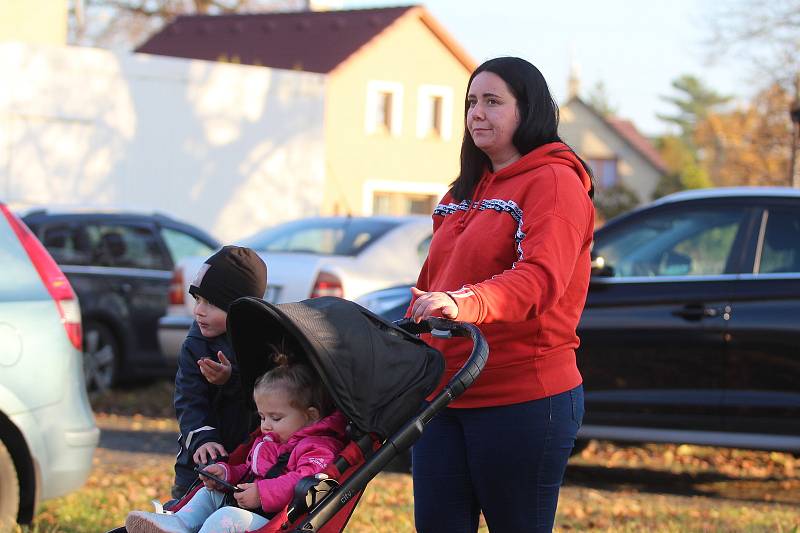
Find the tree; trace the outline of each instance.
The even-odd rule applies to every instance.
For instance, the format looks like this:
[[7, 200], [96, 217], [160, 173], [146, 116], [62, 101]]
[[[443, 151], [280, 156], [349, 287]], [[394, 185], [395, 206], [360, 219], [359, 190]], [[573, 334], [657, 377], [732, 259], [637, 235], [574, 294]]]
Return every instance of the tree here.
[[778, 82], [789, 94], [794, 91], [797, 77], [800, 72], [800, 0], [735, 0], [717, 3], [716, 11], [708, 18], [712, 35], [710, 42], [711, 59], [715, 61], [725, 57], [746, 58], [752, 63], [753, 69], [760, 79], [769, 79], [768, 86]]
[[780, 84], [776, 83], [755, 96], [750, 104], [743, 108], [724, 113], [711, 113], [698, 125], [695, 136], [695, 142], [702, 156], [702, 165], [716, 185], [787, 185], [787, 174], [790, 152], [787, 148], [791, 141], [792, 131], [787, 111], [792, 97]]
[[672, 87], [679, 93], [674, 96], [661, 96], [662, 99], [674, 105], [678, 109], [675, 114], [658, 114], [659, 119], [678, 126], [679, 133], [664, 135], [656, 140], [656, 146], [666, 164], [668, 171], [658, 183], [653, 195], [655, 198], [684, 189], [711, 187], [712, 183], [707, 169], [702, 163], [696, 140], [696, 130], [714, 110], [731, 101], [731, 96], [722, 95], [704, 85], [700, 79], [691, 75], [683, 75], [672, 82]]
[[653, 194], [654, 199], [680, 190], [711, 187], [712, 183], [705, 168], [701, 165], [696, 149], [690, 148], [681, 136], [675, 135], [665, 135], [656, 139], [656, 147], [667, 167], [668, 171], [659, 181]]
[[[789, 121], [789, 111], [800, 103], [800, 0], [739, 0], [718, 5], [718, 12], [709, 18], [713, 35], [710, 48], [713, 57], [744, 57], [750, 60], [753, 72], [761, 79], [768, 80], [767, 86], [777, 85], [793, 97], [794, 104], [784, 110], [784, 120]], [[800, 188], [800, 173], [798, 151], [800, 147], [800, 126], [795, 126], [794, 133], [785, 139], [786, 144], [782, 149], [789, 153], [784, 171], [790, 184]]]
[[599, 113], [605, 117], [615, 116], [618, 112], [617, 106], [611, 103], [603, 80], [599, 81], [592, 87], [587, 96], [587, 103]]
[[672, 115], [658, 114], [659, 119], [674, 124], [679, 128], [681, 137], [691, 146], [696, 126], [701, 121], [715, 108], [730, 101], [730, 96], [722, 95], [707, 87], [696, 77], [692, 75], [683, 75], [672, 82], [672, 87], [679, 92], [677, 96], [661, 96], [661, 99], [673, 104], [678, 110], [677, 114]]
[[69, 40], [72, 44], [131, 49], [180, 15], [199, 14], [223, 14], [247, 12], [261, 12], [304, 8], [309, 0], [71, 0], [69, 28]]
[[639, 204], [639, 199], [636, 193], [622, 183], [618, 183], [610, 187], [598, 189], [594, 198], [594, 202], [597, 213], [602, 220], [608, 220], [621, 214], [631, 210]]

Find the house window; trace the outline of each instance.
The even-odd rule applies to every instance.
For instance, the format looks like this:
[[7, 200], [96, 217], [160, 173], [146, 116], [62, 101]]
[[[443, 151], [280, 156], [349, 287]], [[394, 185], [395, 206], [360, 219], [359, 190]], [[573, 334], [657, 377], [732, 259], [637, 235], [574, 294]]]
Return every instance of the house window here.
[[440, 138], [447, 141], [452, 137], [453, 95], [452, 88], [444, 86], [424, 85], [419, 88], [418, 98], [417, 133], [417, 138]]
[[381, 127], [386, 131], [391, 131], [392, 119], [392, 101], [393, 93], [389, 92], [380, 92], [378, 96], [378, 105], [376, 119], [376, 126]]
[[447, 184], [432, 182], [422, 182], [406, 180], [366, 180], [363, 185], [362, 194], [362, 213], [369, 215], [397, 215], [418, 214], [431, 215], [439, 200], [447, 190]]
[[442, 118], [441, 116], [443, 108], [443, 98], [440, 96], [433, 96], [431, 99], [431, 114], [430, 118], [431, 124], [430, 130], [439, 136], [441, 136], [442, 130]]
[[616, 185], [619, 181], [618, 170], [618, 160], [615, 158], [590, 158], [587, 162], [591, 168], [596, 182], [600, 188], [610, 188]]
[[394, 136], [399, 136], [401, 132], [402, 112], [402, 85], [396, 82], [376, 81], [369, 81], [367, 89], [367, 103], [365, 129], [368, 134], [390, 134]]
[[417, 214], [430, 215], [435, 207], [438, 200], [438, 196], [422, 193], [416, 194], [412, 193], [398, 192], [377, 191], [373, 193], [373, 215], [400, 215]]

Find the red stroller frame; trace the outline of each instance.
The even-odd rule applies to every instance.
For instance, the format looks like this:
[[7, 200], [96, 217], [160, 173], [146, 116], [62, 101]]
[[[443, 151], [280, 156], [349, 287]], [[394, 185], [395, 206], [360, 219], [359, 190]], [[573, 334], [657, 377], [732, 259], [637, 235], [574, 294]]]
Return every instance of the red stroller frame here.
[[[241, 298], [232, 304], [228, 316], [228, 330], [240, 367], [243, 388], [251, 391], [258, 376], [272, 366], [262, 355], [277, 337], [294, 342], [294, 352], [304, 354], [320, 376], [338, 407], [348, 419], [351, 440], [336, 460], [317, 476], [304, 478], [296, 485], [294, 500], [264, 526], [252, 533], [303, 532], [339, 532], [343, 530], [368, 483], [395, 458], [409, 449], [420, 437], [426, 425], [435, 415], [463, 393], [478, 377], [488, 359], [488, 346], [479, 329], [475, 325], [431, 317], [419, 323], [405, 320], [392, 324], [352, 302], [332, 297], [321, 297], [297, 303], [273, 305], [255, 298]], [[420, 412], [419, 406], [439, 382], [443, 369], [442, 355], [415, 336], [427, 333], [439, 338], [467, 337], [472, 340], [472, 352], [462, 367], [435, 398]], [[394, 370], [399, 367], [403, 381], [390, 392], [380, 387], [390, 381], [377, 363], [383, 356]], [[249, 448], [249, 442], [236, 448], [229, 458], [229, 462], [244, 462]], [[352, 347], [369, 349], [377, 354], [377, 359], [358, 359]], [[178, 509], [194, 494], [191, 490], [172, 510]], [[125, 532], [124, 527], [108, 533]]]
[[[297, 533], [317, 531], [326, 533], [343, 530], [367, 484], [395, 458], [410, 448], [421, 436], [425, 426], [435, 415], [466, 390], [478, 376], [485, 365], [488, 355], [488, 346], [479, 329], [475, 325], [434, 318], [430, 318], [418, 324], [405, 319], [395, 325], [408, 332], [415, 334], [430, 333], [438, 338], [467, 337], [472, 339], [473, 347], [471, 355], [462, 367], [444, 388], [421, 413], [406, 423], [402, 428], [381, 444], [379, 449], [360, 466], [356, 465], [345, 472], [336, 484], [325, 490], [321, 500], [308, 510], [306, 517], [293, 520], [280, 524], [274, 519], [257, 533], [288, 531]], [[365, 442], [351, 442], [348, 448], [364, 449]], [[302, 487], [298, 485], [295, 496], [301, 496]]]

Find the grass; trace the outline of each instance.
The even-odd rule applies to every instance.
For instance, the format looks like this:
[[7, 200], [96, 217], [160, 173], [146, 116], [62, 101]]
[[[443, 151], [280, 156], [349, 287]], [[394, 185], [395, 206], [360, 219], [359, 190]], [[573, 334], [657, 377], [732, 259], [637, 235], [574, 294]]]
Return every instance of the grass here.
[[[742, 531], [797, 532], [800, 525], [800, 510], [791, 505], [720, 500], [703, 496], [699, 497], [671, 496], [630, 491], [607, 491], [567, 485], [562, 491], [558, 514], [556, 531], [593, 531], [626, 532], [652, 531], [667, 532], [709, 532]], [[130, 509], [150, 509], [150, 500], [167, 494], [171, 480], [169, 474], [172, 464], [168, 458], [133, 469], [121, 469], [108, 472], [98, 466], [83, 489], [65, 497], [45, 503], [38, 514], [34, 526], [21, 531], [32, 533], [97, 533], [121, 525]], [[413, 532], [413, 503], [410, 475], [382, 473], [370, 484], [346, 531], [396, 533]]]
[[[755, 532], [800, 533], [800, 459], [790, 454], [737, 450], [695, 446], [661, 445], [626, 446], [605, 442], [594, 442], [571, 461], [560, 499], [555, 531], [642, 532]], [[169, 455], [135, 454], [97, 450], [91, 475], [82, 489], [64, 497], [46, 502], [41, 506], [31, 527], [18, 528], [17, 533], [99, 533], [123, 524], [128, 510], [151, 509], [151, 499], [166, 499], [171, 482], [173, 459]], [[368, 487], [346, 531], [357, 533], [377, 532], [396, 533], [413, 532], [413, 501], [410, 475], [381, 473]], [[159, 431], [174, 433], [176, 426], [171, 414], [162, 407], [171, 392], [171, 385], [157, 384], [142, 390], [116, 392], [113, 396], [92, 399], [100, 428], [123, 428], [133, 431]], [[150, 408], [145, 403], [151, 400], [155, 405]]]

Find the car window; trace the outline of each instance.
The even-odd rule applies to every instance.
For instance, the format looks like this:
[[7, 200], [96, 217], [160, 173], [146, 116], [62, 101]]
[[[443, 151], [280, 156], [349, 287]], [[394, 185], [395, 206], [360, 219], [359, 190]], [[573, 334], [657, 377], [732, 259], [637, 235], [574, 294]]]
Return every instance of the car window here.
[[214, 249], [191, 235], [180, 231], [169, 228], [161, 228], [160, 232], [165, 242], [174, 263], [176, 263], [185, 257], [192, 256], [208, 257], [213, 253]]
[[92, 247], [92, 264], [98, 266], [168, 270], [171, 267], [160, 246], [157, 238], [150, 228], [137, 226], [97, 224], [91, 225], [86, 228]]
[[770, 209], [768, 217], [757, 273], [777, 273], [800, 272], [800, 214], [795, 211]]
[[288, 252], [352, 256], [356, 255], [391, 229], [397, 226], [398, 222], [365, 218], [361, 219], [317, 219], [294, 221], [271, 228], [244, 240], [241, 244], [259, 251], [274, 252]]
[[92, 247], [89, 236], [84, 226], [70, 223], [48, 225], [42, 229], [41, 241], [58, 264], [65, 265], [90, 265], [92, 260]]
[[31, 290], [41, 284], [39, 277], [28, 256], [15, 233], [0, 214], [0, 263], [3, 273], [0, 277], [0, 301], [10, 301], [31, 299]]
[[628, 223], [612, 230], [598, 239], [593, 250], [594, 255], [602, 257], [613, 277], [718, 275], [726, 272], [726, 267], [735, 238], [746, 216], [745, 209], [729, 208], [708, 208], [689, 210], [683, 209], [652, 214], [648, 216], [629, 219]]

